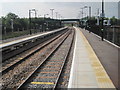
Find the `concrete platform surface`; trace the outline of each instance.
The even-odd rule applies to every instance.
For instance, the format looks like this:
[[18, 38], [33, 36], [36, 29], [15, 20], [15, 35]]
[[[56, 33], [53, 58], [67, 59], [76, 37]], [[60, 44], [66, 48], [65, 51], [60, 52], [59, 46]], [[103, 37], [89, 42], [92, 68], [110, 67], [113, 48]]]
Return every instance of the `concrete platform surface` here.
[[20, 43], [27, 40], [31, 40], [35, 38], [37, 38], [44, 35], [50, 34], [56, 32], [57, 32], [66, 28], [67, 27], [62, 27], [64, 28], [60, 28], [53, 31], [50, 31], [38, 34], [29, 36], [22, 38], [13, 40], [8, 42], [2, 43], [0, 44], [0, 48], [2, 48], [16, 44]]
[[80, 30], [79, 28], [75, 27], [76, 34], [75, 41], [75, 45], [73, 59], [70, 75], [69, 84], [68, 83], [68, 88], [115, 88], [115, 87], [112, 82], [102, 65], [92, 48], [87, 40]]
[[120, 79], [118, 75], [120, 74], [118, 72], [119, 68], [118, 70], [119, 65], [117, 64], [119, 64], [120, 56], [120, 47], [108, 42], [107, 40], [101, 41], [101, 37], [98, 36], [92, 33], [90, 33], [86, 30], [82, 29], [79, 29], [84, 35], [92, 47], [100, 61], [105, 69], [109, 76], [113, 82], [116, 88], [117, 86], [117, 88], [120, 87], [119, 79], [120, 81]]

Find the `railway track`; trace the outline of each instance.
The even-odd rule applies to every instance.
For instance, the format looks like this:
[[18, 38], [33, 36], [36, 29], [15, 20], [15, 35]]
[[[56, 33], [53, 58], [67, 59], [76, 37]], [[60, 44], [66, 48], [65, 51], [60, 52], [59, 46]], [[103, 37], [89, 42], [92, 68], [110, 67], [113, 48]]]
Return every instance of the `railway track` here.
[[0, 44], [0, 52], [2, 55], [2, 63], [9, 60], [10, 59], [16, 55], [20, 54], [26, 51], [27, 50], [28, 50], [40, 44], [40, 43], [44, 43], [42, 42], [49, 40], [54, 37], [63, 32], [68, 29], [66, 28], [61, 28], [59, 31], [59, 29], [56, 31], [47, 32], [42, 34], [40, 34], [26, 38], [25, 38], [18, 40], [2, 44], [1, 46]]
[[[39, 51], [40, 49], [44, 48], [46, 46], [51, 43], [53, 42], [60, 37], [64, 32], [48, 41], [48, 40], [46, 42], [39, 44], [39, 46], [37, 45], [38, 46], [33, 49], [33, 50], [30, 50], [28, 51], [28, 50], [25, 51], [30, 52], [24, 55], [22, 54], [22, 55], [20, 55], [21, 57], [18, 57], [18, 58], [10, 62], [9, 63], [2, 66], [2, 71], [0, 71], [1, 74], [5, 74], [7, 72], [12, 69], [17, 65], [23, 62], [22, 62]], [[16, 56], [16, 55], [15, 55]], [[23, 56], [22, 56], [23, 55]], [[4, 63], [3, 63], [4, 64]]]
[[[51, 52], [43, 61], [32, 73], [28, 76], [26, 80], [22, 82], [20, 86], [17, 88], [18, 90], [24, 88], [53, 88], [53, 89], [57, 88], [57, 85], [59, 81], [64, 68], [65, 64], [70, 52], [74, 38], [73, 39], [74, 35], [73, 31], [70, 31], [73, 33], [70, 33], [59, 43], [55, 49], [51, 51]], [[67, 42], [69, 41], [69, 45], [66, 44], [68, 44]], [[64, 49], [66, 48], [66, 50], [62, 50]], [[60, 54], [61, 53], [63, 54]]]
[[[21, 60], [12, 65], [9, 65], [11, 66], [7, 68], [2, 71], [3, 72], [2, 79], [2, 83], [3, 89], [10, 88], [15, 88], [15, 89], [20, 87], [21, 85], [22, 87], [21, 81], [22, 83], [26, 80], [28, 80], [25, 78], [28, 78], [28, 75], [31, 76], [30, 72], [32, 72], [36, 70], [36, 66], [37, 68], [39, 64], [40, 65], [45, 59], [46, 58], [50, 55], [50, 51], [57, 46], [58, 46], [59, 43], [57, 43], [61, 41], [62, 40], [63, 42], [66, 37], [67, 39], [68, 32], [65, 33], [65, 34], [61, 36], [62, 35], [60, 35], [53, 39], [53, 42], [52, 40], [48, 42], [50, 43], [43, 44], [41, 47], [42, 48], [38, 50], [33, 53], [32, 53], [28, 56], [22, 59], [22, 62]], [[38, 55], [38, 57], [34, 58], [33, 57], [32, 59], [33, 55]], [[45, 48], [48, 44], [48, 47], [45, 49]], [[45, 51], [47, 52], [45, 54], [44, 50]], [[34, 60], [37, 59], [37, 61]]]

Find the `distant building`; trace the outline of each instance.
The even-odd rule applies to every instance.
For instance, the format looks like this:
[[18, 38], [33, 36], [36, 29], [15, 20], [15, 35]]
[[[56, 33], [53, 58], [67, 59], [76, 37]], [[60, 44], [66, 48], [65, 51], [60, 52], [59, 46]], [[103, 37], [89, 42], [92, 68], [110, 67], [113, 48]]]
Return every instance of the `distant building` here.
[[118, 3], [118, 18], [120, 18], [120, 0]]

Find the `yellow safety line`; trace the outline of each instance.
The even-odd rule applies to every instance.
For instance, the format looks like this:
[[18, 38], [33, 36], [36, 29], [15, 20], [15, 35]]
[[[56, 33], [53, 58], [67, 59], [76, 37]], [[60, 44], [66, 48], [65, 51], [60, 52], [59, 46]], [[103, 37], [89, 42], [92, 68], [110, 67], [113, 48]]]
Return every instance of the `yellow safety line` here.
[[24, 58], [18, 58], [19, 60]]
[[90, 59], [91, 65], [93, 69], [96, 76], [96, 79], [98, 83], [99, 88], [115, 88], [115, 87], [112, 82], [105, 70], [97, 56], [89, 43], [86, 38], [80, 30], [80, 33], [82, 37], [87, 51], [88, 51], [88, 55]]
[[55, 84], [52, 82], [31, 82], [31, 84]]

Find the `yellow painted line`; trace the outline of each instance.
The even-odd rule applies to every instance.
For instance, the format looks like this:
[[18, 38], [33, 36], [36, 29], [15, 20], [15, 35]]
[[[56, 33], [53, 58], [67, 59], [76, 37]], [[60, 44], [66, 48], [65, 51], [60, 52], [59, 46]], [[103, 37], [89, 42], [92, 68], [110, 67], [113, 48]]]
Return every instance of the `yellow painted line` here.
[[54, 65], [47, 65], [45, 66], [50, 66], [57, 67], [62, 65], [58, 65], [52, 64]]
[[53, 84], [55, 83], [52, 82], [31, 82], [31, 84], [50, 84], [48, 85]]
[[49, 62], [49, 64], [56, 64], [54, 63], [60, 64], [64, 62]]
[[63, 82], [61, 84], [63, 85], [67, 82]]
[[18, 58], [19, 60], [24, 58]]
[[69, 77], [67, 76], [62, 77], [65, 79]]
[[86, 38], [80, 30], [80, 33], [84, 41], [85, 46], [88, 53], [88, 55], [90, 59], [91, 65], [94, 71], [96, 77], [97, 83], [100, 89], [101, 88], [115, 88], [115, 87], [107, 73], [101, 63], [94, 51]]

